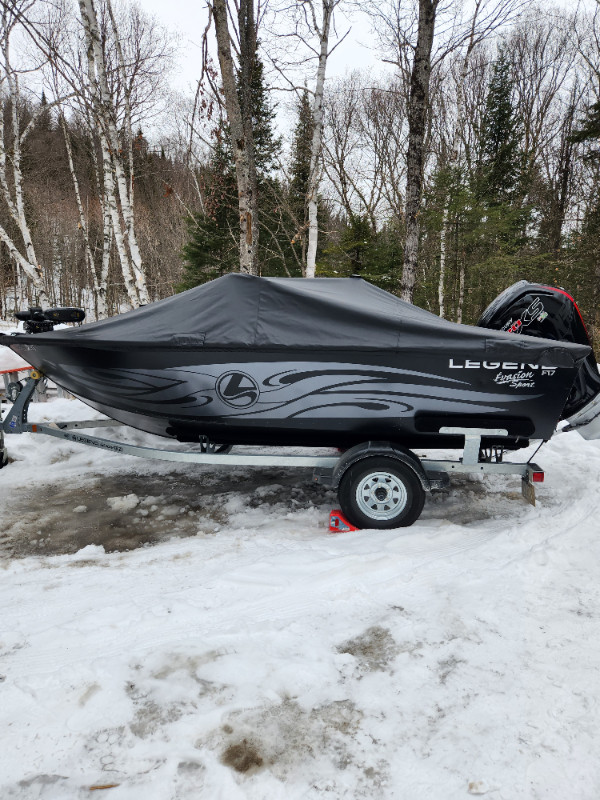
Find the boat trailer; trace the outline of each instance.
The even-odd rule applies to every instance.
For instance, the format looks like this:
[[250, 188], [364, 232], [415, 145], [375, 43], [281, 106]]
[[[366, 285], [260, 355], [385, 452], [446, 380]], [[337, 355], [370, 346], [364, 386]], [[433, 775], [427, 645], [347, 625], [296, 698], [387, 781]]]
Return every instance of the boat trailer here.
[[481, 449], [481, 437], [505, 437], [509, 433], [504, 429], [449, 427], [440, 427], [440, 433], [464, 437], [463, 456], [455, 460], [437, 460], [419, 456], [396, 443], [372, 441], [361, 443], [338, 455], [309, 455], [249, 453], [231, 453], [231, 448], [215, 445], [207, 439], [200, 442], [200, 450], [175, 450], [135, 445], [77, 432], [86, 429], [121, 427], [123, 423], [111, 419], [33, 423], [28, 422], [28, 409], [38, 384], [45, 377], [34, 369], [6, 414], [0, 428], [0, 467], [9, 463], [4, 436], [26, 433], [41, 434], [122, 454], [156, 460], [224, 467], [287, 467], [314, 468], [314, 481], [337, 489], [342, 512], [333, 511], [330, 518], [331, 532], [364, 528], [386, 529], [409, 526], [418, 518], [423, 508], [426, 493], [447, 488], [452, 473], [487, 473], [521, 476], [522, 492], [527, 501], [535, 506], [535, 483], [544, 481], [544, 471], [532, 461], [522, 463], [504, 462], [502, 446]]

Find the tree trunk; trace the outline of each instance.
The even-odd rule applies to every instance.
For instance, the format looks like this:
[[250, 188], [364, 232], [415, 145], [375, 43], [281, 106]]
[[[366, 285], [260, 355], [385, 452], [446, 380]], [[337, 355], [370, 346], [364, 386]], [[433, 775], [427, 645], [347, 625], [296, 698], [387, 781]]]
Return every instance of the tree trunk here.
[[[135, 307], [150, 302], [135, 232], [132, 197], [128, 193], [127, 181], [122, 161], [122, 149], [120, 145], [116, 120], [116, 113], [109, 89], [100, 34], [93, 0], [79, 0], [80, 10], [87, 48], [88, 70], [91, 87], [94, 112], [101, 141], [105, 176], [105, 185], [110, 191], [110, 208], [115, 238], [119, 251], [124, 278], [130, 300]], [[128, 237], [129, 253], [127, 250], [122, 232], [117, 201], [117, 193], [124, 225]]]
[[465, 264], [464, 259], [461, 259], [459, 274], [459, 297], [457, 311], [456, 322], [460, 324], [462, 323], [462, 321], [464, 302], [465, 276]]
[[82, 202], [79, 183], [74, 166], [70, 136], [63, 114], [61, 114], [60, 121], [64, 137], [70, 174], [72, 179], [79, 217], [79, 224], [83, 235], [86, 258], [93, 286], [95, 305], [96, 319], [102, 319], [107, 316], [106, 301], [106, 277], [101, 283], [103, 275], [99, 280], [90, 243], [86, 219]]
[[[15, 21], [4, 8], [0, 28], [0, 44], [2, 52], [2, 68], [4, 75], [0, 70], [0, 85], [6, 81], [10, 100], [11, 113], [10, 122], [10, 143], [8, 147], [5, 140], [4, 107], [0, 116], [0, 187], [9, 212], [20, 233], [25, 252], [23, 254], [5, 228], [0, 225], [0, 240], [4, 242], [12, 258], [31, 282], [37, 296], [34, 300], [44, 306], [48, 306], [48, 297], [45, 289], [42, 269], [38, 263], [26, 214], [23, 187], [23, 175], [21, 167], [21, 138], [19, 110], [22, 106], [18, 77], [11, 67], [9, 37]], [[8, 178], [9, 161], [12, 162], [11, 178]]]
[[445, 272], [447, 245], [446, 247], [448, 218], [447, 197], [445, 197], [442, 219], [442, 225], [440, 233], [440, 267], [438, 287], [439, 317], [445, 318]]
[[422, 195], [424, 156], [424, 145], [426, 126], [429, 109], [429, 86], [431, 70], [431, 53], [434, 34], [436, 11], [439, 0], [419, 0], [419, 13], [417, 37], [411, 76], [408, 109], [409, 134], [407, 156], [407, 177], [405, 214], [406, 230], [401, 296], [405, 301], [412, 302], [413, 298], [417, 267], [420, 227], [419, 215]]
[[315, 278], [317, 248], [318, 242], [318, 192], [320, 173], [320, 158], [322, 146], [323, 122], [323, 100], [326, 68], [329, 51], [329, 35], [334, 8], [337, 4], [336, 0], [322, 0], [322, 28], [318, 31], [320, 42], [319, 58], [313, 105], [313, 129], [307, 197], [308, 219], [308, 243], [306, 259], [306, 278]]
[[558, 255], [562, 244], [562, 234], [568, 202], [570, 185], [572, 176], [574, 143], [571, 137], [573, 129], [574, 118], [576, 110], [575, 91], [573, 91], [571, 102], [567, 109], [562, 126], [557, 181], [557, 185], [553, 197], [553, 212], [550, 228], [549, 242], [551, 251]]
[[[254, 275], [258, 274], [257, 259], [258, 233], [258, 220], [256, 210], [256, 180], [253, 168], [254, 158], [250, 124], [243, 119], [238, 95], [231, 49], [231, 42], [228, 24], [226, 0], [213, 0], [212, 13], [217, 41], [219, 62], [225, 100], [225, 106], [230, 129], [238, 192], [238, 201], [240, 224], [240, 272]], [[254, 0], [245, 0], [250, 7]], [[244, 38], [244, 32], [240, 29], [240, 38]], [[250, 114], [250, 108], [245, 108], [246, 114]], [[241, 65], [243, 70], [248, 65]], [[248, 8], [246, 16], [251, 12]]]

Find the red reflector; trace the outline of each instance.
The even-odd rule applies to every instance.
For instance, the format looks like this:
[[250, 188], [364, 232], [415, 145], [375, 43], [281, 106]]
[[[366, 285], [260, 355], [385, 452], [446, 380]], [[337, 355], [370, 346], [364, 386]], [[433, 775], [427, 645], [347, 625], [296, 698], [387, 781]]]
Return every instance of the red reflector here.
[[544, 472], [542, 471], [536, 471], [538, 472], [533, 472], [531, 478], [532, 482], [544, 482]]
[[33, 424], [31, 427], [32, 432], [37, 433], [37, 425]]

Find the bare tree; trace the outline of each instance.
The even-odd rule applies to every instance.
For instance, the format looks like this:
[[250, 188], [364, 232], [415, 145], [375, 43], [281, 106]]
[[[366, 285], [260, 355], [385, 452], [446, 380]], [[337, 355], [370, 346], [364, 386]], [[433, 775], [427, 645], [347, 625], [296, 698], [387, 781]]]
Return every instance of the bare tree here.
[[[240, 224], [239, 242], [240, 256], [240, 271], [249, 274], [259, 274], [257, 259], [259, 234], [257, 184], [251, 114], [250, 91], [251, 76], [256, 52], [256, 24], [254, 10], [254, 0], [240, 0], [237, 9], [237, 41], [230, 31], [229, 24], [230, 9], [227, 0], [211, 0], [209, 7], [217, 41], [219, 63], [226, 111], [229, 124], [238, 191], [238, 200]], [[240, 76], [241, 91], [238, 95], [233, 51], [237, 54]], [[207, 44], [205, 35], [205, 48], [204, 67], [207, 63]]]
[[423, 182], [424, 160], [424, 145], [429, 99], [429, 87], [431, 71], [431, 56], [435, 27], [436, 16], [439, 0], [419, 0], [417, 35], [410, 81], [410, 91], [408, 107], [408, 123], [409, 127], [407, 157], [407, 173], [405, 218], [406, 232], [401, 294], [402, 299], [412, 302], [417, 270], [420, 224], [419, 219]]
[[307, 191], [308, 221], [309, 229], [307, 253], [306, 277], [315, 277], [317, 247], [318, 243], [318, 193], [320, 174], [320, 159], [322, 147], [323, 121], [323, 101], [327, 61], [330, 54], [329, 38], [333, 20], [334, 10], [341, 0], [321, 0], [321, 11], [320, 20], [317, 15], [314, 2], [310, 0], [305, 0], [304, 5], [309, 15], [309, 22], [318, 39], [318, 63], [313, 100], [313, 130], [309, 176]]
[[[107, 181], [107, 198], [126, 287], [130, 301], [134, 307], [150, 302], [135, 229], [132, 187], [133, 175], [127, 180], [122, 153], [127, 153], [134, 144], [130, 138], [124, 148], [120, 139], [117, 123], [116, 105], [108, 84], [105, 56], [93, 0], [78, 0], [86, 47], [89, 87], [91, 103], [101, 142], [104, 174]], [[131, 134], [131, 105], [126, 101], [125, 116], [125, 131]], [[126, 244], [119, 215], [119, 204], [127, 240]], [[119, 57], [120, 72], [123, 68], [122, 53]]]
[[[476, 0], [472, 5], [471, 18], [467, 23], [465, 37], [457, 42], [454, 54], [458, 56], [458, 69], [455, 78], [455, 86], [454, 123], [448, 165], [449, 171], [454, 170], [459, 161], [461, 144], [463, 140], [465, 97], [465, 87], [471, 60], [474, 50], [501, 28], [518, 17], [522, 4], [521, 0]], [[440, 269], [438, 289], [439, 315], [445, 317], [445, 286], [446, 240], [448, 233], [448, 210], [447, 199], [444, 203], [442, 226], [440, 238]], [[464, 284], [464, 273], [461, 278]]]
[[331, 85], [325, 115], [324, 160], [325, 172], [348, 218], [357, 213], [366, 214], [374, 234], [384, 220], [391, 218], [402, 219], [404, 211], [404, 196], [401, 188], [403, 184], [406, 131], [405, 127], [406, 103], [395, 80], [383, 82], [381, 86], [373, 86], [374, 80], [356, 71]]
[[28, 12], [33, 0], [23, 0], [11, 4], [10, 8], [5, 5], [0, 6], [0, 96], [7, 99], [10, 110], [10, 120], [7, 128], [4, 122], [4, 108], [0, 114], [0, 191], [9, 214], [20, 235], [21, 242], [17, 244], [7, 229], [0, 224], [0, 239], [8, 249], [10, 256], [31, 282], [38, 302], [45, 306], [48, 302], [43, 270], [38, 261], [26, 213], [23, 183], [22, 160], [22, 148], [26, 138], [31, 130], [31, 125], [25, 126], [21, 117], [22, 102], [19, 71], [13, 66], [11, 58], [11, 42], [21, 14]]
[[516, 103], [523, 128], [523, 147], [526, 160], [525, 173], [529, 178], [527, 196], [531, 197], [539, 183], [538, 174], [544, 184], [546, 199], [544, 227], [552, 251], [558, 252], [561, 244], [562, 230], [569, 201], [570, 188], [576, 145], [571, 139], [576, 115], [582, 107], [582, 100], [588, 84], [571, 33], [576, 24], [573, 18], [566, 17], [562, 9], [550, 8], [545, 18], [531, 12], [507, 38], [507, 48], [512, 64]]
[[306, 73], [316, 65], [313, 88], [309, 89], [312, 99], [312, 134], [309, 175], [307, 183], [306, 200], [307, 220], [303, 222], [296, 235], [301, 239], [308, 228], [308, 242], [306, 250], [306, 264], [302, 271], [306, 277], [315, 277], [318, 240], [318, 196], [322, 173], [325, 80], [328, 60], [332, 53], [346, 37], [349, 31], [339, 36], [335, 35], [334, 22], [334, 13], [343, 0], [280, 0], [270, 5], [273, 16], [273, 28], [269, 42], [269, 56], [271, 64], [282, 80], [281, 89], [294, 92], [299, 99], [307, 86]]
[[465, 17], [462, 7], [452, 4], [440, 5], [440, 0], [418, 0], [407, 12], [401, 0], [388, 0], [369, 10], [373, 18], [383, 46], [410, 87], [408, 105], [408, 142], [406, 160], [406, 205], [405, 209], [406, 235], [401, 291], [403, 299], [412, 301], [417, 271], [420, 224], [419, 218], [423, 188], [426, 149], [425, 144], [431, 114], [430, 87], [432, 76], [450, 54], [466, 46], [470, 54], [474, 46], [499, 27], [517, 16], [525, 0], [478, 0], [470, 17]]

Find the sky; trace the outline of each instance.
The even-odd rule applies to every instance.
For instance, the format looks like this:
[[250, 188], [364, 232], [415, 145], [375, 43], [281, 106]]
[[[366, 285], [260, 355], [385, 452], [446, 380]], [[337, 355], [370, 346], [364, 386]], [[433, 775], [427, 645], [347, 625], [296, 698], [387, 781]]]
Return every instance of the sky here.
[[[201, 41], [207, 22], [206, 4], [200, 0], [171, 0], [167, 3], [162, 0], [141, 0], [140, 5], [145, 11], [154, 15], [166, 26], [179, 34], [180, 38], [178, 64], [173, 76], [174, 87], [182, 91], [194, 86], [201, 70]], [[357, 68], [382, 66], [380, 60], [374, 50], [376, 43], [367, 17], [358, 13], [351, 19], [338, 12], [336, 17], [338, 34], [342, 35], [349, 30], [348, 35], [341, 44], [332, 54], [328, 63], [327, 78], [333, 78], [343, 76], [345, 72]]]

